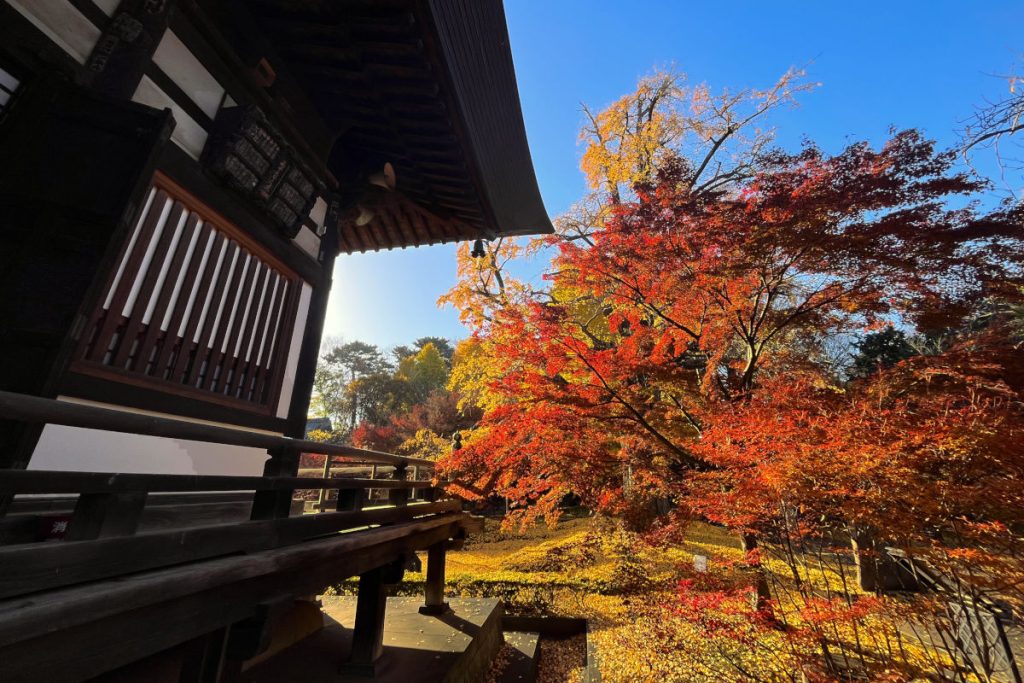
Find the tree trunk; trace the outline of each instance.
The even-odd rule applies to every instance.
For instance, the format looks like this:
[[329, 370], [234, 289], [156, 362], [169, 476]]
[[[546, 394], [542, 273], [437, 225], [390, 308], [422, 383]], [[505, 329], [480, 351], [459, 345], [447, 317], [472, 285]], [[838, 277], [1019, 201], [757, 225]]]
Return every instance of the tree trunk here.
[[754, 583], [755, 593], [752, 600], [752, 607], [756, 610], [769, 610], [771, 597], [769, 584], [758, 557], [751, 561], [747, 561], [751, 552], [759, 547], [756, 536], [749, 533], [740, 533], [740, 546], [745, 555], [745, 565], [754, 572]]

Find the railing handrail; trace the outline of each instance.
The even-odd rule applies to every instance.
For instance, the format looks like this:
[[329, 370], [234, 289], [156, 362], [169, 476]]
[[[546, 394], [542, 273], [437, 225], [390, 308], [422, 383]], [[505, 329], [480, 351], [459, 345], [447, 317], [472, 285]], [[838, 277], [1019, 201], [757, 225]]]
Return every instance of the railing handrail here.
[[0, 494], [76, 494], [142, 492], [156, 493], [175, 492], [277, 491], [319, 489], [341, 490], [370, 488], [383, 489], [417, 489], [434, 487], [431, 481], [354, 478], [265, 477], [257, 476], [76, 472], [44, 470], [0, 470]]
[[209, 425], [112, 409], [9, 392], [0, 391], [0, 419], [60, 425], [142, 435], [268, 449], [282, 449], [311, 454], [355, 458], [363, 462], [394, 465], [410, 465], [434, 467], [433, 461], [347, 446], [261, 433], [237, 428]]

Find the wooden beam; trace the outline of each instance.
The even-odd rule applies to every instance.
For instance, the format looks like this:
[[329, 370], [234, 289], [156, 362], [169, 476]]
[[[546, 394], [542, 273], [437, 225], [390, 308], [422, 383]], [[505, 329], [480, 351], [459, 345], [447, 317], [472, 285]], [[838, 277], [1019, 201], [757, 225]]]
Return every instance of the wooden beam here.
[[256, 432], [145, 415], [8, 392], [0, 391], [0, 418], [17, 421], [57, 424], [125, 433], [268, 449], [275, 448], [288, 448], [307, 453], [352, 457], [368, 462], [397, 465], [402, 463], [432, 466], [434, 461], [412, 458], [336, 444], [329, 444]]
[[[419, 544], [430, 538], [429, 532], [437, 531], [448, 539], [458, 527], [461, 514], [440, 516], [357, 533], [334, 535], [328, 538], [246, 555], [225, 557], [178, 567], [135, 574], [107, 581], [42, 593], [29, 601], [17, 598], [0, 603], [0, 643], [13, 644], [64, 629], [93, 622], [109, 616], [146, 609], [208, 590], [319, 566], [329, 570], [323, 573], [339, 579], [366, 571], [355, 561], [360, 553], [371, 553], [377, 547], [397, 541], [401, 549], [428, 547]], [[297, 595], [308, 595], [318, 581], [301, 581], [291, 589]]]
[[[460, 509], [457, 501], [443, 501], [438, 503], [416, 504], [401, 508], [371, 508], [363, 510], [327, 513], [290, 518], [217, 525], [94, 540], [29, 544], [0, 548], [0, 598], [4, 598], [156, 569], [167, 566], [244, 552], [250, 553], [298, 544], [306, 540], [372, 524], [393, 524], [388, 528], [399, 528], [420, 516], [433, 515], [455, 522], [461, 515], [450, 516]], [[359, 536], [364, 531], [347, 535]]]
[[430, 481], [404, 481], [351, 478], [267, 477], [224, 475], [178, 475], [154, 474], [78, 472], [39, 470], [0, 470], [0, 494], [84, 494], [146, 492], [209, 492], [301, 489], [315, 489], [319, 488], [349, 490], [365, 488], [430, 488]]
[[[266, 520], [288, 518], [290, 514], [293, 490], [285, 488], [278, 490], [269, 490], [257, 491], [254, 496], [251, 520]], [[269, 450], [270, 457], [264, 466], [264, 476], [271, 478], [293, 478], [297, 473], [298, 466], [301, 453], [295, 449], [285, 448], [278, 448]]]
[[456, 527], [453, 523], [414, 524], [397, 534], [395, 527], [367, 532], [375, 541], [363, 538], [358, 547], [348, 535], [254, 556], [235, 557], [64, 591], [38, 598], [30, 607], [20, 600], [14, 612], [9, 604], [0, 604], [0, 658], [4, 665], [5, 683], [86, 679], [252, 616], [258, 603], [281, 593], [283, 588], [295, 596], [311, 595], [348, 576], [358, 575], [393, 561], [410, 550], [423, 549], [450, 536]]
[[[409, 497], [409, 489], [404, 487], [391, 489], [389, 497], [389, 503], [397, 507], [404, 507], [408, 505]], [[406, 465], [400, 465], [393, 471], [393, 481], [398, 482], [407, 483], [408, 469]]]

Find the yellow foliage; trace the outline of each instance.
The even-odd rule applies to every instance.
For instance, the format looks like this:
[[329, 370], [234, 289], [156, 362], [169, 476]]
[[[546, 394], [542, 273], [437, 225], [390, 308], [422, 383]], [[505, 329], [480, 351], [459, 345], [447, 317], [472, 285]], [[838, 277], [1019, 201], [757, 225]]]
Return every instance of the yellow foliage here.
[[469, 242], [460, 244], [456, 253], [456, 285], [438, 299], [438, 306], [451, 306], [459, 310], [460, 320], [474, 329], [480, 329], [492, 320], [494, 311], [521, 301], [529, 289], [526, 284], [511, 277], [506, 269], [510, 262], [526, 254], [531, 248], [512, 238], [503, 237], [491, 242], [484, 242], [484, 256], [473, 258]]
[[397, 454], [437, 461], [451, 452], [451, 442], [429, 429], [420, 429], [411, 437], [402, 443], [397, 449]]
[[622, 97], [597, 113], [584, 106], [586, 118], [579, 140], [587, 146], [580, 162], [591, 188], [608, 194], [615, 201], [634, 184], [650, 179], [667, 157], [674, 156], [686, 161], [693, 170], [692, 184], [742, 176], [749, 160], [772, 140], [772, 131], [754, 127], [753, 123], [778, 106], [793, 102], [796, 94], [816, 86], [799, 82], [804, 73], [790, 69], [769, 88], [713, 93], [707, 85], [688, 86], [685, 75], [671, 70], [659, 71], [640, 79], [635, 91]]
[[[727, 529], [702, 523], [691, 523], [682, 544], [654, 546], [641, 543], [635, 536], [593, 518], [568, 519], [553, 528], [538, 525], [516, 532], [501, 529], [498, 522], [488, 520], [484, 532], [471, 536], [463, 551], [448, 554], [448, 592], [455, 594], [501, 597], [510, 613], [548, 613], [586, 618], [603, 680], [609, 683], [755, 681], [796, 683], [803, 667], [821, 657], [817, 641], [789, 637], [790, 629], [759, 629], [744, 619], [745, 597], [730, 598], [737, 604], [714, 610], [714, 618], [733, 625], [735, 632], [727, 636], [708, 632], [673, 611], [676, 580], [692, 573], [694, 553], [707, 556], [710, 574], [726, 579], [746, 576], [737, 539]], [[936, 652], [912, 633], [925, 634], [930, 605], [891, 600], [859, 620], [824, 624], [824, 634], [835, 649], [839, 644], [847, 652], [862, 652], [865, 661], [884, 667], [896, 651], [901, 660], [900, 672], [879, 680], [925, 680], [906, 676], [907, 671], [927, 672], [949, 664], [948, 655]], [[837, 594], [848, 579], [831, 566], [807, 562], [800, 575], [812, 595]], [[794, 627], [802, 626], [807, 606], [789, 585], [776, 587], [787, 592], [776, 608], [780, 619]], [[619, 581], [623, 564], [642, 566], [647, 576], [646, 587], [639, 593], [624, 592]], [[775, 581], [784, 583], [789, 571], [769, 548], [763, 559]], [[407, 593], [422, 592], [423, 573], [406, 573]], [[580, 673], [575, 669], [566, 675], [567, 682]]]

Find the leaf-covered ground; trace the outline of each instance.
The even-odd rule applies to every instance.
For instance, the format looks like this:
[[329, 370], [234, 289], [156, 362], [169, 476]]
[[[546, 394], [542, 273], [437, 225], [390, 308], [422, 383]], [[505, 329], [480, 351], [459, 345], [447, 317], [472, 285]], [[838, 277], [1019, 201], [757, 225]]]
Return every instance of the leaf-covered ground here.
[[[484, 532], [473, 535], [462, 550], [448, 554], [446, 591], [451, 595], [499, 597], [510, 614], [586, 617], [603, 681], [610, 683], [753, 681], [796, 683], [806, 671], [818, 672], [824, 638], [833, 657], [842, 657], [853, 670], [873, 669], [873, 680], [926, 680], [924, 673], [946, 665], [917, 645], [909, 632], [910, 605], [898, 599], [880, 602], [858, 592], [842, 563], [820, 562], [821, 554], [803, 557], [800, 577], [806, 597], [793, 590], [787, 565], [767, 551], [762, 556], [768, 575], [772, 576], [773, 619], [767, 624], [757, 618], [751, 602], [751, 576], [736, 538], [723, 528], [701, 523], [690, 523], [682, 543], [651, 544], [601, 518], [564, 519], [557, 527], [533, 526], [521, 532], [501, 531], [498, 521], [488, 520]], [[579, 648], [570, 643], [548, 643], [542, 649], [541, 672], [544, 683], [578, 682], [581, 673]], [[408, 571], [397, 594], [422, 595], [424, 574]], [[835, 611], [825, 599], [847, 595], [849, 607]], [[862, 603], [875, 611], [852, 620], [847, 618]], [[814, 640], [802, 636], [810, 622], [819, 626]], [[897, 651], [901, 674], [887, 668]], [[338, 585], [340, 592], [353, 592], [354, 582]], [[696, 571], [694, 556], [703, 556], [703, 571]], [[813, 680], [834, 680], [815, 673]]]
[[[502, 597], [509, 614], [550, 614], [588, 618], [597, 648], [602, 677], [605, 682], [682, 681], [697, 680], [683, 652], [662, 652], [664, 639], [655, 637], [653, 631], [659, 629], [658, 606], [670, 598], [681, 566], [692, 566], [694, 553], [733, 561], [741, 556], [732, 539], [721, 530], [705, 525], [694, 528], [689, 541], [678, 547], [656, 548], [637, 542], [633, 537], [591, 518], [566, 519], [554, 528], [538, 525], [521, 532], [500, 531], [498, 522], [488, 520], [484, 533], [473, 534], [463, 550], [449, 553], [447, 563], [448, 594]], [[540, 672], [545, 683], [578, 682], [581, 670], [570, 653], [561, 653], [561, 649], [571, 649], [571, 644], [546, 644]], [[407, 572], [399, 594], [416, 594], [422, 591], [423, 573]], [[349, 583], [337, 587], [342, 592], [351, 591], [355, 584]], [[725, 680], [720, 675], [705, 680]]]

